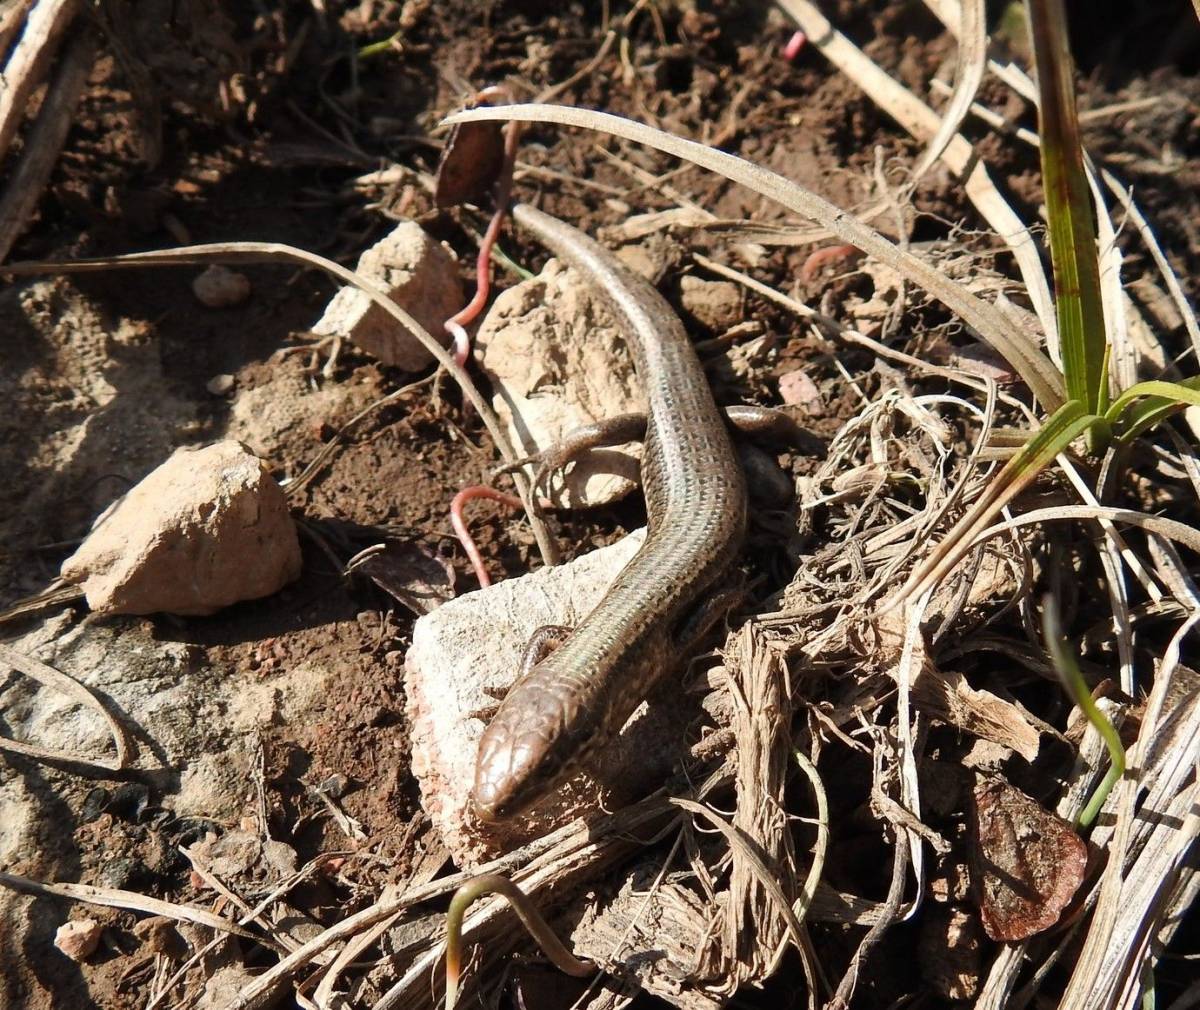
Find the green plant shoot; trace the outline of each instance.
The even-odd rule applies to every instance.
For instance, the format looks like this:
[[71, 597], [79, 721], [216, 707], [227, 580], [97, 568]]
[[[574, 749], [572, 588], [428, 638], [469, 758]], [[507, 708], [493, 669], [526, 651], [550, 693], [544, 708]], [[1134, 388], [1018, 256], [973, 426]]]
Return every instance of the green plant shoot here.
[[1104, 741], [1110, 756], [1110, 767], [1103, 780], [1075, 820], [1076, 828], [1087, 828], [1091, 826], [1104, 804], [1114, 785], [1123, 774], [1126, 766], [1125, 751], [1115, 727], [1094, 701], [1074, 655], [1068, 648], [1061, 627], [1056, 598], [1048, 594], [1043, 601], [1042, 616], [1043, 630], [1047, 651], [1056, 672], [1073, 700]]

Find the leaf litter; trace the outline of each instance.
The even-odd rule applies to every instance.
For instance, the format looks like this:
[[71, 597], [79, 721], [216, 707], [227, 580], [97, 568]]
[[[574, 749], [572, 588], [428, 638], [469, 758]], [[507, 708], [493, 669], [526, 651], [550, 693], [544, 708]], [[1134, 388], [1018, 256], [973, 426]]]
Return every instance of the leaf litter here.
[[[1026, 420], [1026, 405], [987, 376], [929, 363], [839, 323], [836, 301], [814, 310], [793, 294], [772, 290], [767, 297], [798, 316], [802, 335], [824, 348], [876, 351], [905, 369], [873, 367], [865, 400], [832, 436], [825, 459], [799, 485], [795, 527], [785, 550], [794, 575], [736, 629], [716, 656], [693, 665], [691, 685], [725, 694], [726, 723], [701, 731], [680, 776], [660, 793], [584, 826], [570, 826], [478, 870], [503, 873], [571, 928], [572, 945], [610, 975], [590, 989], [595, 1007], [619, 1002], [610, 980], [623, 980], [683, 1007], [717, 1006], [798, 960], [809, 1005], [856, 1004], [876, 991], [872, 971], [899, 932], [890, 928], [929, 905], [929, 856], [950, 850], [966, 816], [974, 817], [982, 924], [1002, 946], [984, 968], [978, 1006], [1022, 1005], [1038, 994], [1055, 962], [1068, 957], [1063, 1006], [1129, 1006], [1139, 998], [1143, 964], [1189, 891], [1185, 856], [1196, 833], [1194, 751], [1200, 707], [1181, 645], [1200, 614], [1189, 568], [1172, 543], [1195, 550], [1200, 540], [1187, 522], [1095, 501], [1063, 505], [1061, 483], [1047, 477], [1025, 493], [1053, 503], [1021, 511], [975, 538], [946, 579], [902, 607], [880, 610], [952, 518], [981, 493], [992, 465], [983, 452], [996, 426]], [[431, 973], [442, 957], [442, 938], [431, 932], [392, 958], [374, 956], [370, 946], [422, 903], [446, 895], [474, 874], [465, 872], [395, 887], [296, 946], [244, 928], [263, 910], [243, 906], [240, 924], [219, 927], [273, 947], [294, 947], [263, 973], [239, 981], [228, 1007], [264, 1006], [310, 969], [300, 988], [329, 1003], [356, 958], [367, 958], [375, 1007], [428, 1005]], [[1100, 701], [1129, 732], [1132, 776], [1114, 790], [1088, 843], [1102, 856], [1098, 879], [1085, 880], [1086, 850], [1068, 824], [1105, 772], [1103, 750], [1089, 725], [1074, 756], [1054, 729], [1065, 715], [1035, 649], [1033, 584], [1074, 581], [1074, 616], [1095, 622], [1099, 607], [1116, 606], [1115, 624], [1101, 634], [1092, 660], [1119, 672], [1126, 695]], [[1002, 779], [986, 778], [948, 812], [921, 789], [930, 761], [962, 761], [969, 737], [994, 746], [991, 769], [1029, 780], [1046, 806]], [[505, 902], [490, 899], [467, 914], [465, 934], [475, 953], [469, 984], [491, 986], [514, 938]], [[1168, 639], [1139, 635], [1124, 608], [1150, 586], [1164, 586], [1188, 617]], [[8, 878], [11, 885], [215, 925], [208, 913], [113, 893]], [[937, 291], [1010, 352], [1029, 340], [977, 294], [932, 281]], [[867, 250], [917, 286], [939, 271], [917, 253], [866, 239]], [[1088, 892], [1067, 929], [1085, 945], [1077, 955], [1059, 938], [1034, 935], [1058, 922], [1081, 882]], [[1154, 451], [1196, 481], [1195, 452], [1185, 440], [1167, 438]], [[1021, 261], [1029, 297], [1049, 335], [1053, 327], [1027, 256]], [[947, 118], [957, 132], [978, 85], [973, 70]], [[1096, 556], [1112, 581], [1131, 569], [1136, 578], [1121, 597], [1099, 587]], [[863, 239], [863, 226], [821, 211], [831, 233]], [[402, 585], [398, 595], [438, 592], [436, 572], [427, 584]], [[847, 957], [829, 938], [855, 928]], [[1042, 886], [1055, 860], [1072, 871]], [[237, 263], [246, 247], [209, 250]], [[1066, 786], [1056, 814], [1047, 809], [1059, 784]]]

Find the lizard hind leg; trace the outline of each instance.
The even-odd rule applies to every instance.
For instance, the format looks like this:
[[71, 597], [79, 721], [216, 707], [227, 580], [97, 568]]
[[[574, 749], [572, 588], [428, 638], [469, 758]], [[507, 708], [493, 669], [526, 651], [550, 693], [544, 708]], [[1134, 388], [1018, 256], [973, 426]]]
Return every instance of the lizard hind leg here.
[[724, 619], [735, 606], [746, 599], [746, 586], [740, 584], [716, 588], [704, 599], [698, 602], [676, 626], [673, 636], [674, 646], [678, 655], [691, 657], [720, 621]]

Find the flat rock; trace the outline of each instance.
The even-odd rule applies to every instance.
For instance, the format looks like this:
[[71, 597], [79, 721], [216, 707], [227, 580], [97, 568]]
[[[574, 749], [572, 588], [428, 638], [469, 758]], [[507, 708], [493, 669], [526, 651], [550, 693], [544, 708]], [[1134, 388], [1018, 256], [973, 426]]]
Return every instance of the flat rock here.
[[237, 441], [228, 440], [200, 449], [180, 449], [104, 513], [78, 550], [62, 564], [63, 580], [83, 587], [89, 607], [97, 613], [207, 615], [233, 603], [269, 595], [300, 575], [301, 559], [296, 530], [283, 493], [262, 462]]
[[[225, 662], [207, 659], [204, 649], [164, 637], [164, 629], [145, 619], [86, 620], [66, 609], [5, 644], [62, 671], [98, 694], [133, 736], [132, 768], [127, 781], [82, 779], [75, 770], [3, 758], [0, 767], [0, 869], [38, 879], [105, 883], [105, 864], [126, 853], [138, 864], [162, 845], [162, 837], [128, 810], [119, 817], [112, 812], [122, 790], [131, 783], [145, 784], [152, 811], [160, 807], [176, 818], [229, 827], [258, 814], [254, 782], [263, 736], [279, 723], [308, 724], [322, 717], [330, 694], [339, 685], [339, 670], [317, 659], [286, 664], [267, 676], [261, 671], [242, 673]], [[109, 728], [102, 718], [71, 695], [5, 669], [2, 696], [5, 735], [53, 750], [86, 755], [97, 761], [113, 757]], [[48, 965], [60, 956], [50, 947], [56, 930], [71, 912], [87, 912], [87, 906], [38, 899], [0, 888], [0, 933], [10, 947]], [[162, 872], [178, 876], [177, 864]], [[169, 859], [178, 859], [173, 848], [166, 846]], [[81, 852], [93, 854], [81, 865]]]
[[[643, 390], [623, 338], [587, 282], [579, 274], [552, 260], [540, 275], [508, 289], [498, 297], [480, 327], [476, 340], [478, 364], [496, 390], [492, 403], [519, 452], [530, 455], [550, 447], [577, 428], [620, 414], [646, 410]], [[637, 485], [640, 445], [626, 445], [591, 451], [548, 481], [549, 500], [557, 507], [574, 508], [604, 505], [625, 496]]]
[[540, 836], [577, 817], [618, 806], [657, 788], [669, 775], [679, 753], [686, 726], [703, 714], [702, 699], [683, 694], [675, 681], [662, 688], [671, 692], [672, 704], [642, 704], [619, 734], [558, 792], [519, 817], [500, 823], [481, 823], [468, 808], [479, 740], [486, 725], [480, 711], [495, 706], [494, 692], [514, 683], [527, 641], [534, 629], [546, 624], [576, 625], [595, 605], [645, 538], [642, 530], [565, 565], [544, 569], [458, 598], [416, 621], [405, 674], [412, 747], [412, 769], [421, 786], [422, 803], [457, 863], [469, 867]]
[[[414, 222], [405, 221], [360, 256], [356, 271], [381, 285], [396, 303], [406, 310], [434, 337], [445, 342], [449, 339], [443, 327], [444, 322], [464, 306], [464, 297], [455, 261], [447, 251]], [[346, 336], [364, 351], [385, 363], [410, 371], [419, 370], [431, 362], [432, 356], [416, 337], [358, 288], [348, 287], [338, 291], [313, 329], [315, 334]]]

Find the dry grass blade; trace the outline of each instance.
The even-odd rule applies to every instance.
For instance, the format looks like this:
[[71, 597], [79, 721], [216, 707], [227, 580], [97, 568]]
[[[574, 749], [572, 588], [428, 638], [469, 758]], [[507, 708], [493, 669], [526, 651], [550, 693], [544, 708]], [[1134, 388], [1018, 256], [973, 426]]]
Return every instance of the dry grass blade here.
[[1181, 287], [1178, 277], [1163, 253], [1151, 226], [1126, 187], [1107, 169], [1101, 167], [1101, 177], [1111, 192], [1116, 196], [1134, 223], [1167, 286], [1169, 293], [1184, 321], [1196, 360], [1200, 363], [1200, 328], [1194, 311]]
[[7, 257], [13, 246], [28, 226], [52, 172], [59, 159], [67, 136], [77, 117], [76, 113], [94, 64], [97, 50], [97, 39], [93, 30], [78, 31], [67, 47], [40, 107], [37, 119], [25, 140], [18, 165], [7, 181], [0, 205], [0, 262]]
[[[18, 276], [96, 272], [119, 268], [164, 267], [216, 262], [255, 263], [289, 261], [320, 269], [348, 285], [356, 287], [416, 337], [442, 367], [450, 373], [480, 416], [505, 460], [512, 461], [516, 456], [504, 428], [470, 377], [437, 340], [375, 283], [329, 259], [299, 248], [280, 243], [252, 242], [230, 242], [190, 246], [184, 248], [106, 258], [15, 263], [4, 265], [3, 272]], [[541, 517], [537, 502], [524, 476], [518, 473], [514, 478], [545, 564], [556, 564], [561, 557], [553, 538]]]
[[39, 683], [68, 695], [87, 708], [99, 714], [108, 726], [116, 752], [116, 761], [98, 761], [69, 752], [49, 750], [18, 741], [0, 738], [0, 750], [5, 750], [42, 760], [65, 763], [99, 775], [111, 774], [127, 767], [130, 754], [129, 738], [125, 728], [90, 690], [80, 682], [48, 665], [18, 652], [8, 646], [0, 644], [0, 664], [8, 665]]
[[958, 50], [952, 96], [943, 112], [941, 125], [915, 169], [909, 186], [913, 186], [943, 154], [946, 148], [957, 134], [970, 109], [984, 76], [987, 60], [986, 10], [984, 0], [962, 0], [960, 7], [960, 27], [957, 34]]
[[265, 945], [280, 953], [285, 953], [284, 948], [272, 939], [249, 932], [231, 921], [201, 909], [165, 901], [130, 891], [72, 883], [47, 883], [8, 873], [0, 873], [0, 885], [20, 892], [37, 896], [50, 895], [107, 907], [129, 910], [167, 917], [175, 921], [188, 922], [238, 936], [249, 941]]
[[[1141, 977], [1134, 965], [1140, 962], [1163, 907], [1159, 892], [1178, 872], [1180, 863], [1199, 827], [1194, 809], [1199, 782], [1194, 777], [1197, 735], [1200, 731], [1200, 708], [1193, 690], [1185, 700], [1186, 717], [1176, 730], [1183, 739], [1168, 747], [1160, 740], [1169, 691], [1180, 662], [1182, 640], [1200, 621], [1200, 610], [1194, 610], [1171, 640], [1147, 702], [1137, 738], [1129, 756], [1129, 766], [1138, 773], [1123, 777], [1105, 809], [1116, 815], [1108, 844], [1108, 858], [1095, 910], [1073, 972], [1059, 1007], [1063, 1010], [1108, 1010], [1133, 1003], [1122, 997], [1132, 978]], [[1148, 861], [1135, 857], [1131, 868], [1129, 861], [1137, 837], [1142, 836], [1141, 853]], [[1135, 809], [1140, 790], [1149, 788], [1141, 812]], [[1158, 750], [1160, 759], [1151, 766], [1153, 751]], [[1146, 849], [1160, 832], [1160, 844]]]
[[0, 157], [6, 155], [19, 130], [33, 92], [44, 81], [44, 71], [51, 65], [61, 40], [79, 11], [75, 0], [39, 0], [28, 15], [20, 40], [3, 69], [4, 86], [0, 91]]
[[1126, 309], [1128, 297], [1123, 286], [1121, 274], [1123, 257], [1109, 210], [1100, 187], [1095, 168], [1085, 154], [1086, 179], [1096, 213], [1099, 280], [1106, 340], [1109, 348], [1108, 372], [1117, 388], [1126, 388], [1136, 383], [1140, 372], [1139, 352], [1129, 333], [1129, 314]]
[[815, 897], [822, 875], [829, 843], [829, 812], [828, 799], [823, 781], [814, 763], [798, 749], [793, 755], [797, 763], [808, 780], [817, 805], [817, 838], [813, 853], [812, 863], [805, 881], [801, 897], [797, 901], [796, 909], [797, 917], [802, 920]]
[[[996, 187], [966, 138], [955, 136], [942, 153], [942, 160], [952, 172], [965, 177], [963, 191], [995, 233], [1012, 252], [1052, 353], [1057, 354], [1056, 322], [1049, 284], [1042, 262], [1039, 245]], [[886, 73], [842, 34], [807, 0], [776, 0], [805, 31], [814, 45], [828, 60], [861, 88], [878, 106], [918, 140], [928, 143], [938, 131], [940, 120], [936, 113]], [[1057, 405], [1042, 401], [1048, 411]]]
[[0, 624], [16, 620], [51, 607], [75, 602], [84, 599], [85, 594], [79, 586], [67, 585], [56, 579], [50, 586], [40, 592], [19, 601], [0, 612]]
[[989, 527], [974, 537], [972, 544], [979, 544], [993, 536], [1025, 526], [1033, 526], [1057, 520], [1084, 520], [1103, 519], [1130, 524], [1180, 543], [1192, 550], [1200, 553], [1200, 530], [1181, 522], [1164, 517], [1120, 508], [1097, 506], [1075, 505], [1037, 509], [1010, 520]]
[[898, 247], [845, 211], [787, 179], [743, 159], [615, 115], [558, 106], [516, 105], [468, 110], [446, 118], [446, 124], [488, 120], [513, 120], [561, 124], [606, 132], [692, 162], [732, 180], [829, 229], [846, 242], [879, 259], [934, 296], [962, 318], [1011, 363], [1047, 410], [1056, 409], [1063, 401], [1063, 389], [1059, 373], [1028, 336], [995, 307], [987, 303], [928, 264]]

